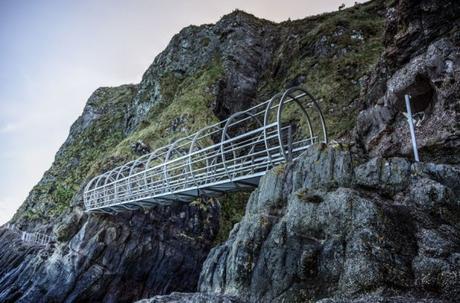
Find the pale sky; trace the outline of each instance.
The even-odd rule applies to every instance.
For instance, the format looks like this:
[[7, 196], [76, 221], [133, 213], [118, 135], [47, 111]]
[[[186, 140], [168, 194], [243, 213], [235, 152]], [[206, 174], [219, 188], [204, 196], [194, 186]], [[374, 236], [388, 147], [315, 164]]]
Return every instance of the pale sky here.
[[335, 0], [234, 0], [230, 1], [204, 0], [172, 0], [164, 1], [150, 0], [113, 1], [105, 0], [41, 0], [0, 0], [0, 219], [0, 224], [6, 223], [25, 199], [28, 193], [50, 166], [58, 149], [67, 137], [70, 126], [80, 114], [88, 97], [98, 87], [140, 82], [143, 73], [153, 61], [154, 57], [165, 48], [170, 39], [184, 27], [193, 24], [215, 23], [222, 16], [238, 8], [260, 17], [274, 21], [303, 18], [307, 16], [329, 11], [335, 11], [342, 2], [351, 7], [355, 1]]

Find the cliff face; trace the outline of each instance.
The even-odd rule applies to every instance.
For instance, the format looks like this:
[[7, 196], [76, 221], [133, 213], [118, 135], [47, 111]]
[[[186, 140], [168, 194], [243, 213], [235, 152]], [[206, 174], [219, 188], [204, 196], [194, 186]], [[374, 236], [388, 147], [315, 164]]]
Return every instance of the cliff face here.
[[[36, 247], [19, 240], [17, 234], [5, 228], [0, 229], [0, 302], [59, 302], [86, 301], [125, 302], [176, 292], [183, 292], [153, 298], [152, 302], [240, 302], [301, 302], [326, 298], [323, 302], [342, 302], [340, 297], [361, 302], [387, 299], [396, 302], [427, 298], [432, 301], [459, 298], [460, 225], [458, 129], [460, 61], [460, 5], [453, 1], [374, 1], [339, 12], [276, 24], [239, 11], [226, 15], [217, 24], [187, 27], [176, 35], [148, 69], [139, 84], [99, 89], [94, 92], [52, 164], [11, 221], [23, 230], [41, 232], [56, 236], [56, 242], [48, 248]], [[300, 161], [273, 170], [251, 196], [245, 210], [246, 194], [230, 195], [219, 201], [196, 201], [188, 205], [157, 206], [145, 211], [133, 211], [110, 216], [83, 213], [81, 192], [91, 177], [245, 108], [267, 99], [274, 93], [292, 85], [304, 85], [320, 100], [332, 138], [344, 144], [337, 146], [318, 146], [308, 151]], [[412, 164], [407, 123], [402, 113], [402, 95], [412, 94], [418, 123], [417, 132], [423, 164]], [[241, 220], [224, 243], [231, 225]]]
[[[460, 5], [447, 1], [400, 1], [386, 11], [385, 48], [375, 70], [369, 74], [361, 94], [364, 109], [357, 115], [357, 124], [352, 133], [352, 145], [318, 146], [307, 151], [299, 161], [266, 175], [257, 190], [251, 195], [243, 218], [232, 231], [228, 241], [212, 250], [204, 264], [200, 277], [199, 290], [204, 293], [218, 293], [231, 302], [235, 297], [242, 301], [257, 302], [420, 302], [456, 302], [460, 296], [460, 216], [459, 124], [460, 70], [459, 25]], [[417, 123], [417, 138], [423, 163], [410, 162], [412, 150], [406, 119], [403, 114], [405, 94], [410, 94]], [[196, 302], [197, 294], [181, 296], [180, 302]], [[162, 297], [156, 297], [151, 302], [161, 302]]]
[[392, 302], [419, 302], [423, 299], [434, 302], [459, 298], [460, 214], [459, 188], [460, 168], [453, 166], [410, 162], [403, 158], [374, 158], [367, 162], [357, 159], [343, 146], [329, 147], [317, 146], [308, 150], [298, 162], [275, 170], [265, 176], [258, 189], [251, 195], [243, 219], [234, 228], [227, 242], [211, 251], [201, 271], [199, 290], [205, 293], [220, 293], [236, 296], [245, 302], [301, 302], [320, 300], [324, 302], [343, 302], [345, 297], [354, 302], [378, 302], [384, 298]]
[[400, 155], [411, 157], [410, 138], [405, 118], [401, 113], [405, 107], [403, 97], [406, 93], [412, 95], [413, 110], [419, 121], [417, 132], [418, 145], [426, 161], [453, 163], [459, 163], [458, 141], [459, 131], [458, 103], [459, 89], [459, 51], [460, 5], [451, 1], [400, 1], [395, 7], [388, 10], [384, 40], [385, 49], [374, 72], [371, 74], [369, 84], [365, 87], [363, 100], [369, 107], [358, 115], [356, 128], [357, 140], [369, 155], [380, 155], [391, 156]]

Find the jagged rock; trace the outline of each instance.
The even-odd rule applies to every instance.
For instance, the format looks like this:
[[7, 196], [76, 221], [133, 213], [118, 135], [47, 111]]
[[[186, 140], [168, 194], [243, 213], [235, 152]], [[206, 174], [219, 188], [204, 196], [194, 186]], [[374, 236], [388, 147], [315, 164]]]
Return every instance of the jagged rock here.
[[[176, 290], [189, 291], [195, 289], [201, 265], [212, 243], [213, 236], [218, 230], [218, 204], [203, 205], [191, 205], [157, 206], [150, 212], [139, 211], [112, 216], [104, 215], [86, 215], [84, 222], [78, 213], [70, 216], [68, 221], [57, 227], [58, 240], [62, 241], [55, 248], [40, 252], [40, 247], [30, 247], [26, 251], [19, 235], [13, 235], [6, 231], [0, 233], [0, 249], [2, 253], [0, 260], [2, 283], [0, 283], [0, 302], [23, 301], [43, 302], [70, 301], [129, 301], [133, 298], [147, 297], [156, 294], [164, 294]], [[200, 222], [207, 222], [206, 226]]]
[[384, 42], [386, 48], [375, 70], [371, 73], [368, 85], [364, 88], [361, 99], [370, 106], [358, 114], [355, 138], [371, 156], [400, 156], [411, 157], [412, 150], [407, 122], [403, 114], [405, 110], [404, 95], [409, 93], [412, 97], [412, 106], [414, 114], [420, 113], [424, 118], [417, 127], [416, 134], [421, 157], [427, 161], [435, 161], [439, 163], [459, 163], [458, 142], [459, 131], [458, 120], [458, 113], [460, 89], [460, 71], [459, 24], [460, 4], [456, 1], [429, 1], [401, 0], [397, 7], [387, 10], [386, 28]]
[[[214, 25], [191, 26], [182, 30], [179, 34], [175, 35], [166, 49], [157, 57], [152, 65], [145, 73], [139, 87], [139, 93], [134, 99], [133, 107], [136, 108], [136, 112], [131, 118], [129, 124], [129, 130], [133, 130], [138, 123], [145, 117], [151, 107], [165, 98], [160, 85], [160, 79], [169, 73], [175, 74], [179, 79], [194, 74], [202, 68], [220, 61], [226, 74], [216, 84], [215, 100], [212, 106], [216, 116], [222, 119], [232, 113], [248, 107], [256, 100], [258, 80], [270, 62], [272, 51], [275, 46], [277, 28], [274, 23], [264, 20], [260, 20], [249, 14], [237, 10], [225, 16]], [[215, 54], [220, 54], [218, 59]]]
[[414, 113], [424, 112], [425, 119], [416, 128], [417, 141], [422, 157], [429, 159], [437, 159], [454, 163], [458, 161], [456, 156], [452, 157], [452, 150], [460, 148], [456, 145], [458, 134], [458, 111], [454, 110], [458, 101], [454, 96], [459, 95], [460, 89], [458, 84], [460, 80], [460, 48], [454, 46], [451, 41], [444, 39], [434, 43], [428, 48], [426, 53], [413, 59], [401, 69], [397, 71], [387, 83], [387, 91], [383, 99], [385, 105], [378, 105], [361, 113], [358, 117], [358, 131], [368, 152], [372, 155], [392, 155], [401, 154], [409, 156], [412, 152], [408, 127], [406, 119], [401, 113], [405, 112], [404, 95], [409, 93], [412, 97], [412, 105]]
[[393, 194], [398, 191], [400, 191], [406, 187], [410, 176], [411, 166], [409, 160], [402, 158], [394, 158], [387, 160], [380, 158], [373, 158], [368, 162], [359, 166], [355, 170], [355, 176], [357, 184], [369, 188], [380, 189]]
[[[376, 158], [362, 164], [353, 160], [353, 156], [348, 150], [321, 146], [309, 149], [300, 160], [280, 170], [275, 169], [263, 178], [259, 187], [251, 196], [243, 220], [234, 228], [228, 241], [212, 250], [204, 264], [200, 279], [200, 291], [207, 293], [213, 292], [237, 296], [248, 302], [301, 302], [307, 300], [318, 300], [326, 296], [331, 298], [320, 302], [404, 302], [433, 302], [448, 301], [457, 297], [460, 284], [459, 272], [460, 234], [458, 227], [460, 206], [458, 197], [453, 197], [453, 190], [447, 186], [449, 179], [437, 176], [437, 181], [410, 174], [412, 163], [400, 158], [388, 159]], [[302, 199], [298, 192], [313, 192], [321, 202]], [[378, 291], [385, 291], [379, 295], [366, 295]], [[456, 167], [443, 168], [455, 171]]]
[[55, 226], [53, 231], [56, 236], [58, 241], [62, 242], [69, 241], [78, 231], [81, 226], [81, 223], [84, 216], [83, 210], [81, 208], [77, 208], [60, 223]]

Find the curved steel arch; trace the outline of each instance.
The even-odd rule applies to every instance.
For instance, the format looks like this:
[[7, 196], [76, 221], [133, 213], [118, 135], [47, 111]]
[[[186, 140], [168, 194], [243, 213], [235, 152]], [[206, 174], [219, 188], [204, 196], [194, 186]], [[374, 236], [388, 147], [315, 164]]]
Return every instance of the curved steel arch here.
[[[327, 143], [327, 129], [321, 109], [317, 101], [307, 90], [300, 88], [292, 88], [275, 95], [270, 99], [246, 110], [235, 113], [225, 120], [206, 127], [193, 134], [176, 140], [168, 145], [156, 149], [152, 152], [95, 177], [89, 181], [84, 190], [84, 200], [86, 211], [100, 211], [111, 213], [123, 210], [143, 209], [153, 203], [162, 204], [176, 201], [189, 202], [200, 196], [217, 196], [228, 191], [235, 191], [245, 187], [256, 187], [260, 178], [269, 168], [283, 162], [296, 159], [302, 152], [318, 140], [317, 134], [322, 134], [322, 142]], [[283, 120], [283, 111], [289, 103], [296, 104], [300, 109], [300, 121], [297, 116], [293, 120]], [[244, 134], [229, 135], [232, 127], [246, 130]], [[317, 120], [310, 119], [312, 112]], [[289, 117], [293, 114], [288, 109]], [[302, 131], [305, 125], [308, 130]]]
[[[170, 176], [168, 172], [168, 165], [172, 159], [171, 160], [171, 156], [176, 149], [177, 151], [177, 147], [178, 143], [188, 140], [190, 140], [190, 137], [185, 137], [174, 141], [170, 146], [165, 156], [165, 158], [163, 164], [163, 174], [166, 182], [165, 182], [167, 187], [171, 190]], [[184, 166], [184, 169], [187, 169], [187, 166]]]
[[130, 168], [130, 170], [128, 175], [130, 178], [133, 174], [133, 171], [137, 166], [140, 162], [140, 164], [145, 163], [147, 162], [142, 162], [141, 160], [145, 158], [151, 154], [146, 154], [144, 155], [143, 155], [134, 161]]
[[231, 176], [228, 169], [228, 161], [226, 161], [225, 157], [225, 153], [224, 146], [226, 139], [232, 146], [232, 151], [234, 159], [233, 158], [233, 163], [235, 166], [235, 162], [236, 154], [233, 142], [229, 140], [233, 139], [229, 136], [228, 131], [229, 126], [232, 126], [231, 122], [236, 118], [242, 115], [245, 115], [252, 118], [256, 121], [259, 126], [259, 128], [263, 128], [264, 125], [261, 122], [255, 115], [247, 111], [241, 111], [232, 115], [228, 118], [226, 123], [223, 129], [221, 138], [221, 142], [220, 146], [221, 152], [222, 163], [224, 163], [224, 168], [227, 175], [231, 180], [235, 176]]
[[[209, 126], [211, 127], [206, 127], [196, 132], [192, 139], [188, 154], [188, 166], [195, 185], [197, 186], [200, 184], [198, 184], [195, 170], [193, 169], [193, 165], [192, 156], [196, 154], [193, 152], [196, 152], [203, 148], [197, 144], [199, 143], [196, 141], [199, 139], [203, 132], [208, 131], [206, 130], [212, 129], [213, 126]], [[205, 158], [206, 164], [206, 180], [209, 175], [209, 173], [210, 163], [208, 158]]]
[[284, 95], [282, 93], [278, 93], [273, 96], [268, 102], [264, 112], [264, 127], [265, 125], [264, 132], [264, 143], [267, 150], [267, 155], [269, 160], [268, 164], [273, 166], [274, 164], [271, 155], [268, 142], [268, 132], [267, 134], [268, 128], [267, 130], [269, 123], [269, 117], [270, 109], [272, 109], [272, 105], [274, 101], [278, 98], [280, 98]]
[[300, 105], [297, 100], [298, 96], [302, 95], [307, 96], [308, 96], [311, 101], [318, 112], [322, 128], [323, 136], [323, 140], [322, 142], [327, 144], [328, 140], [327, 129], [325, 121], [324, 116], [320, 107], [318, 103], [314, 97], [306, 90], [300, 87], [294, 87], [289, 89], [283, 94], [283, 98], [287, 95], [292, 95], [292, 92], [299, 91], [302, 93], [298, 95], [294, 98], [294, 102], [295, 101]]
[[283, 141], [282, 142], [283, 131], [281, 127], [282, 123], [282, 112], [284, 104], [286, 101], [286, 96], [289, 96], [298, 105], [305, 116], [306, 116], [309, 130], [310, 134], [310, 137], [314, 138], [314, 134], [312, 130], [311, 120], [310, 119], [308, 113], [305, 108], [298, 100], [296, 97], [292, 97], [288, 89], [282, 96], [279, 103], [277, 113], [277, 121], [278, 135], [278, 139], [280, 146], [279, 145], [281, 154], [282, 152], [283, 158], [287, 161], [288, 159], [286, 153], [285, 147]]

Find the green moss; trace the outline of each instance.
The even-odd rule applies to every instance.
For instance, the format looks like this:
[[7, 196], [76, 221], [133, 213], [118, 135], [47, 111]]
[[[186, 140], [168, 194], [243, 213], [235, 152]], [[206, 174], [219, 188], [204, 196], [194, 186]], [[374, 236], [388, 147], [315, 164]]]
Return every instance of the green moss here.
[[274, 173], [279, 176], [282, 176], [280, 175], [284, 174], [286, 168], [286, 164], [280, 164], [276, 166], [273, 169]]
[[323, 202], [323, 198], [321, 196], [314, 193], [310, 193], [308, 190], [304, 189], [297, 192], [296, 191], [296, 195], [298, 198], [300, 200], [307, 203], [319, 204], [319, 203]]
[[[210, 104], [215, 98], [212, 92], [212, 86], [219, 80], [223, 73], [223, 69], [219, 60], [216, 59], [213, 64], [205, 68], [194, 76], [181, 79], [170, 72], [161, 78], [162, 103], [155, 104], [146, 117], [145, 121], [139, 129], [121, 142], [112, 150], [107, 153], [105, 157], [105, 161], [109, 161], [112, 157], [129, 160], [137, 157], [132, 151], [130, 147], [134, 142], [140, 140], [149, 145], [153, 150], [169, 143], [174, 140], [197, 131], [207, 125], [219, 122], [211, 110]], [[173, 128], [172, 121], [182, 120], [176, 129]]]
[[62, 213], [65, 209], [69, 207], [70, 201], [73, 197], [76, 192], [76, 190], [75, 189], [64, 185], [60, 183], [58, 183], [56, 188], [51, 194], [52, 199], [53, 203], [49, 211], [52, 216]]
[[[294, 22], [286, 25], [291, 27], [299, 37], [298, 47], [292, 42], [288, 45], [284, 45], [280, 48], [278, 57], [283, 58], [274, 65], [281, 75], [262, 84], [258, 94], [270, 96], [274, 91], [280, 91], [289, 80], [299, 75], [304, 75], [306, 80], [304, 85], [319, 102], [326, 120], [330, 138], [338, 138], [354, 127], [356, 114], [360, 107], [355, 101], [359, 99], [360, 89], [359, 80], [373, 69], [383, 49], [382, 38], [384, 26], [384, 18], [379, 16], [377, 12], [382, 6], [381, 2], [375, 1], [362, 5], [358, 5], [340, 12], [323, 15]], [[285, 113], [285, 118], [294, 120], [299, 118], [298, 109], [292, 105], [292, 109], [286, 108]], [[314, 126], [319, 124], [318, 116], [312, 116]], [[322, 48], [326, 54], [320, 54], [317, 48]], [[307, 121], [301, 121], [304, 125]]]
[[207, 37], [205, 37], [201, 39], [201, 44], [203, 47], [207, 47], [209, 45], [210, 41], [211, 40]]
[[92, 107], [94, 111], [100, 113], [100, 117], [94, 121], [92, 125], [84, 129], [76, 135], [62, 147], [49, 171], [45, 173], [45, 178], [33, 188], [28, 198], [29, 203], [24, 203], [13, 219], [24, 218], [31, 221], [38, 220], [49, 221], [63, 213], [70, 206], [70, 201], [79, 189], [94, 164], [106, 151], [110, 150], [120, 142], [124, 137], [123, 131], [124, 127], [124, 110], [131, 101], [136, 90], [134, 86], [126, 85], [114, 88], [99, 88], [88, 101], [88, 106]]
[[229, 234], [235, 224], [241, 221], [242, 217], [244, 216], [246, 205], [250, 195], [250, 192], [237, 192], [233, 193], [228, 193], [223, 197], [219, 199], [221, 207], [220, 220], [220, 224], [218, 233], [214, 241], [216, 245], [221, 243], [228, 239]]
[[[183, 79], [182, 77], [178, 76], [171, 72], [169, 72], [160, 78], [160, 91], [162, 96], [162, 100], [166, 100], [165, 103], [171, 103], [172, 99], [173, 101], [178, 90], [178, 88], [181, 83]], [[158, 115], [157, 114], [157, 109], [160, 107], [156, 106], [153, 111], [150, 112], [150, 117]]]

